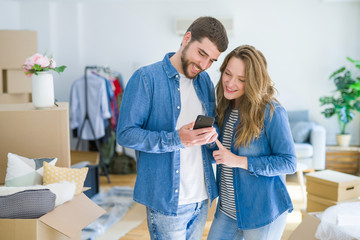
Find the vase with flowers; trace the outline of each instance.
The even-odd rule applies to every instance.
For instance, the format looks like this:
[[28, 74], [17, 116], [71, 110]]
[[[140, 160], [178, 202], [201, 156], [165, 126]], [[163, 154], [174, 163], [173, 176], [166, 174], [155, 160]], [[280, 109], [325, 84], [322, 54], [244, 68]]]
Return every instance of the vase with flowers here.
[[27, 77], [31, 78], [32, 82], [32, 99], [33, 105], [37, 108], [48, 108], [54, 106], [54, 100], [55, 102], [54, 94], [53, 74], [49, 71], [53, 70], [59, 74], [65, 70], [66, 66], [57, 67], [55, 60], [51, 57], [46, 56], [39, 53], [37, 53], [26, 59], [23, 65], [23, 70]]

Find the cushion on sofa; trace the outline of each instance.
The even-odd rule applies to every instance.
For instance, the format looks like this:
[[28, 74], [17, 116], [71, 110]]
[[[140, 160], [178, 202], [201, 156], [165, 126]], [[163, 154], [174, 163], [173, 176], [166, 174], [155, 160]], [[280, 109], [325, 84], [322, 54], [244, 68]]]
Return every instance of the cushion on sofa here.
[[309, 119], [309, 111], [307, 110], [296, 110], [292, 111], [287, 111], [288, 117], [290, 123], [294, 122], [303, 121], [308, 121]]
[[0, 196], [0, 218], [23, 219], [29, 219], [38, 218], [51, 211], [54, 209], [56, 195], [48, 189], [38, 189], [36, 190], [27, 190], [15, 193], [10, 195]]
[[57, 161], [57, 158], [40, 158], [34, 159], [21, 156], [12, 153], [8, 153], [8, 158], [6, 174], [5, 179], [5, 186], [11, 187], [20, 186], [24, 186], [41, 185], [43, 178], [43, 162], [46, 162], [54, 166]]
[[291, 134], [292, 132], [293, 138], [295, 143], [303, 143], [308, 142], [310, 137], [311, 131], [315, 124], [314, 122], [306, 121], [297, 121], [299, 122], [294, 122], [290, 125], [291, 129]]

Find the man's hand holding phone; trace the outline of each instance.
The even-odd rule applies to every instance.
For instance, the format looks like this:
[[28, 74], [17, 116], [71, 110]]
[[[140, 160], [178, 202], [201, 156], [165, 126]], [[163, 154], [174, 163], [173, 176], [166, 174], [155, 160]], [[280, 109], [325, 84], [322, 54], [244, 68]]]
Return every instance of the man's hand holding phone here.
[[212, 126], [214, 122], [214, 118], [206, 116], [199, 115], [196, 121], [183, 126], [179, 130], [179, 135], [182, 142], [184, 146], [188, 147], [202, 145], [210, 143], [215, 141], [216, 140], [218, 135], [214, 127], [212, 127]]

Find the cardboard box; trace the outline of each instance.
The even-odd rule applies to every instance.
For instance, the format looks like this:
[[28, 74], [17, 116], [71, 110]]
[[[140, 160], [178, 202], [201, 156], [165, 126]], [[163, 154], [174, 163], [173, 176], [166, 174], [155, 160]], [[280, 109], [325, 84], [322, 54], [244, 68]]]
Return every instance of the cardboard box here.
[[82, 162], [89, 162], [89, 164], [85, 166], [88, 167], [88, 172], [86, 178], [84, 182], [84, 187], [89, 187], [90, 189], [84, 192], [86, 196], [90, 198], [94, 195], [99, 192], [99, 187], [100, 183], [99, 176], [99, 170], [100, 172], [99, 165], [100, 156], [99, 152], [92, 152], [82, 151], [72, 150], [70, 151], [71, 161], [71, 165], [73, 165]]
[[31, 99], [30, 94], [26, 93], [18, 94], [11, 94], [3, 93], [5, 94], [0, 94], [0, 104], [16, 104], [27, 103], [31, 102]]
[[320, 197], [337, 202], [345, 200], [352, 199], [356, 198], [360, 196], [360, 177], [344, 173], [334, 171], [330, 170], [326, 170], [322, 171], [314, 172], [306, 175], [306, 187], [308, 194], [314, 195]]
[[98, 165], [100, 160], [100, 156], [99, 152], [89, 151], [84, 151], [72, 150], [70, 151], [71, 161], [71, 165], [85, 161], [91, 162], [90, 163], [90, 165]]
[[360, 201], [360, 199], [359, 198], [349, 199], [351, 200], [335, 201], [331, 200], [314, 195], [308, 193], [307, 198], [307, 209], [306, 207], [307, 212], [317, 212], [326, 210], [328, 207], [342, 203], [347, 202], [353, 202]]
[[16, 93], [14, 94], [23, 93], [31, 93], [31, 79], [27, 77], [21, 69], [3, 69], [2, 72], [3, 92], [4, 93]]
[[105, 213], [105, 210], [97, 205], [82, 193], [76, 196], [75, 196], [73, 200], [65, 203], [57, 207], [52, 211], [37, 219], [0, 219], [0, 227], [1, 239], [12, 240], [66, 240], [81, 240], [81, 230], [96, 219]]
[[4, 87], [3, 84], [4, 86], [3, 78], [4, 73], [5, 74], [3, 70], [1, 68], [0, 70], [0, 96], [3, 92], [4, 94]]
[[0, 30], [0, 69], [19, 69], [24, 63], [26, 59], [34, 54], [38, 52], [37, 41], [37, 31], [19, 30]]
[[318, 226], [320, 224], [321, 220], [317, 217], [316, 218], [316, 214], [306, 214], [306, 215], [298, 227], [294, 230], [292, 234], [290, 235], [289, 240], [316, 240], [315, 234]]
[[30, 102], [25, 104], [0, 104], [0, 131], [1, 135], [0, 142], [0, 185], [4, 183], [6, 173], [7, 161], [7, 154], [10, 152], [29, 158], [54, 157], [58, 158], [56, 166], [63, 167], [70, 167], [70, 137], [69, 122], [68, 103], [58, 103], [58, 107], [54, 107], [47, 109], [35, 109]]

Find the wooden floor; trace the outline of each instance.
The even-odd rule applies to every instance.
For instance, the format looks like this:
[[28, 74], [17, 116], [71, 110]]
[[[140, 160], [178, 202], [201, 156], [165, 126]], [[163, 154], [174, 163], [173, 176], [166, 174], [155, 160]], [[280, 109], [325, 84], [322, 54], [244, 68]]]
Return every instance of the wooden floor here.
[[[302, 198], [301, 189], [297, 182], [297, 177], [293, 175], [291, 176], [287, 176], [287, 187], [293, 203], [294, 207], [294, 211], [288, 215], [286, 228], [283, 235], [282, 240], [287, 240], [293, 231], [298, 225], [301, 221], [301, 214], [300, 210], [304, 208], [305, 206]], [[136, 178], [136, 174], [131, 175], [110, 175], [111, 183], [109, 184], [105, 176], [100, 176], [100, 189], [107, 189], [114, 186], [127, 186], [134, 187], [135, 182]], [[146, 220], [144, 220], [140, 225], [130, 231], [124, 236], [118, 239], [125, 240], [150, 240], [150, 239], [147, 227]], [[205, 227], [203, 236], [201, 240], [207, 240], [207, 235], [211, 225], [211, 220], [208, 220]]]

